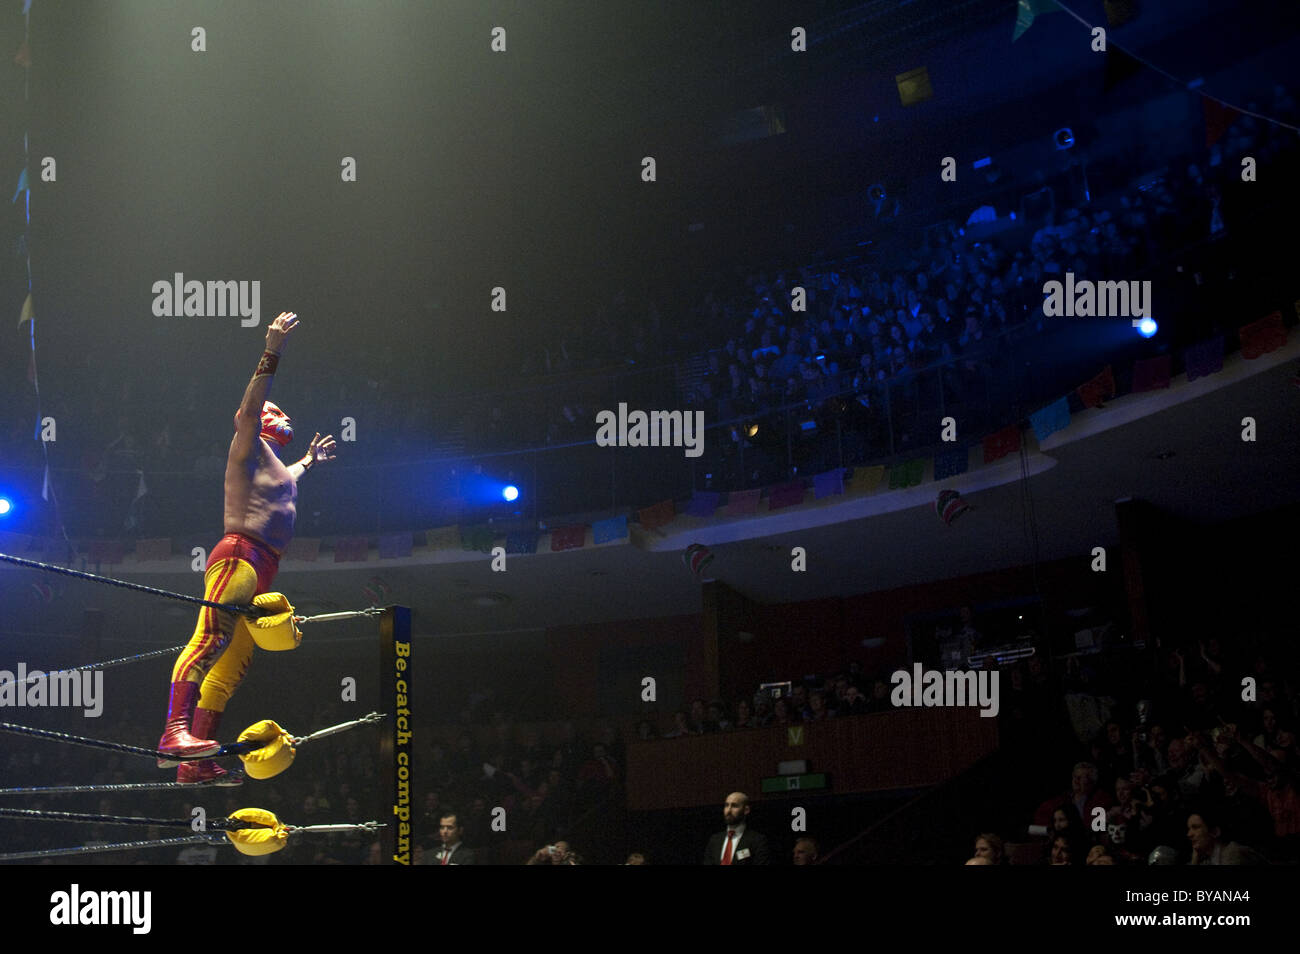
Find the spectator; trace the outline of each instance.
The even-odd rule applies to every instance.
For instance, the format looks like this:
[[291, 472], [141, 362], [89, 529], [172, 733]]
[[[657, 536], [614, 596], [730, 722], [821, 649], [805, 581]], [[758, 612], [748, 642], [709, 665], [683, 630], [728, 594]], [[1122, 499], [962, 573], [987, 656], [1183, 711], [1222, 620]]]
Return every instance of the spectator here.
[[814, 839], [805, 837], [797, 840], [793, 850], [793, 864], [802, 866], [816, 864], [819, 858], [819, 845]]
[[836, 711], [838, 715], [861, 715], [867, 712], [867, 701], [856, 685], [851, 685], [845, 690], [844, 705]]
[[987, 832], [979, 835], [975, 841], [974, 856], [987, 859], [988, 863], [996, 865], [1004, 864], [1005, 858], [1005, 846], [1002, 838], [995, 833]]
[[807, 687], [801, 683], [796, 683], [792, 688], [789, 698], [790, 711], [797, 714], [802, 718], [808, 718], [810, 714], [809, 700]]
[[1064, 834], [1057, 834], [1051, 839], [1048, 866], [1069, 866], [1078, 864], [1081, 859], [1078, 848], [1073, 840]]
[[1103, 845], [1094, 845], [1087, 854], [1085, 864], [1086, 866], [1114, 864], [1114, 858], [1108, 854], [1106, 847]]
[[867, 701], [867, 712], [880, 712], [889, 711], [893, 708], [890, 698], [890, 684], [883, 679], [875, 679], [872, 684], [871, 694]]
[[828, 718], [834, 715], [834, 712], [827, 708], [826, 693], [820, 690], [812, 693], [809, 702], [809, 721], [820, 721]]
[[460, 819], [456, 818], [455, 811], [438, 818], [438, 840], [441, 844], [433, 863], [442, 866], [449, 864], [478, 864], [477, 854], [464, 845], [464, 829], [460, 827]]
[[1189, 747], [1188, 740], [1175, 738], [1169, 742], [1167, 758], [1168, 770], [1162, 777], [1171, 791], [1183, 800], [1192, 800], [1197, 798], [1207, 778], [1206, 772], [1195, 756], [1195, 748]]
[[1034, 825], [1047, 826], [1057, 808], [1071, 804], [1081, 818], [1088, 819], [1092, 817], [1093, 809], [1099, 807], [1107, 810], [1111, 804], [1111, 799], [1105, 791], [1097, 788], [1098, 774], [1095, 764], [1080, 762], [1074, 766], [1071, 779], [1071, 790], [1066, 794], [1047, 800], [1040, 805], [1034, 816]]
[[752, 711], [750, 703], [744, 699], [740, 699], [736, 705], [736, 714], [733, 728], [741, 729], [755, 728], [757, 723]]
[[714, 701], [709, 704], [708, 711], [708, 723], [715, 727], [712, 731], [726, 731], [734, 727], [731, 722], [725, 717], [725, 709], [723, 703], [719, 701]]
[[696, 734], [717, 731], [716, 726], [710, 726], [708, 720], [707, 705], [703, 699], [696, 699], [691, 703], [690, 714], [690, 720]]
[[1099, 775], [1108, 782], [1131, 775], [1135, 768], [1130, 740], [1125, 738], [1124, 730], [1120, 724], [1112, 720], [1106, 724], [1104, 734], [1093, 746], [1093, 758], [1099, 769]]
[[525, 865], [577, 865], [582, 864], [582, 860], [571, 848], [570, 844], [566, 841], [561, 840], [544, 846], [531, 856]]
[[675, 738], [684, 736], [697, 735], [702, 734], [691, 724], [689, 713], [684, 709], [680, 709], [674, 712], [674, 722], [673, 729], [664, 735], [665, 738]]
[[1072, 803], [1067, 803], [1057, 807], [1053, 813], [1049, 830], [1049, 837], [1059, 834], [1066, 834], [1074, 844], [1088, 839], [1089, 826], [1080, 815]]
[[1187, 823], [1187, 838], [1192, 847], [1191, 865], [1258, 865], [1268, 863], [1258, 852], [1234, 841], [1225, 840], [1218, 813], [1206, 807], [1188, 816]]
[[751, 810], [748, 796], [740, 792], [729, 794], [724, 804], [724, 821], [727, 829], [712, 836], [709, 841], [703, 863], [707, 865], [766, 865], [772, 863], [766, 837], [750, 828], [747, 823]]
[[789, 702], [784, 698], [778, 698], [773, 703], [773, 717], [771, 725], [787, 726], [798, 724], [801, 720], [796, 713], [792, 712]]

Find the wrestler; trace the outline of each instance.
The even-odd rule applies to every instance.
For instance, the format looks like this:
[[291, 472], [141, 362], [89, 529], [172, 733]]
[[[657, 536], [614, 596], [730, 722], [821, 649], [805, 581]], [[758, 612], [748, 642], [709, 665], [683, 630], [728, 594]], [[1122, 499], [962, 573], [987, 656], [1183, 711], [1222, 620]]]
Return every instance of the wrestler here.
[[[285, 340], [300, 322], [294, 313], [281, 313], [267, 329], [266, 346], [235, 417], [235, 433], [230, 446], [224, 481], [224, 537], [212, 551], [205, 569], [205, 599], [216, 603], [249, 604], [254, 596], [268, 591], [293, 532], [298, 479], [320, 461], [334, 459], [335, 441], [316, 434], [304, 458], [287, 467], [276, 454], [294, 437], [290, 418], [267, 398]], [[201, 610], [193, 636], [177, 660], [172, 673], [167, 723], [157, 749], [166, 755], [194, 757], [215, 754], [221, 746], [214, 740], [225, 706], [245, 674], [254, 648], [246, 627], [236, 628], [236, 616], [207, 606]], [[177, 781], [186, 785], [216, 779], [218, 784], [238, 785], [243, 778], [225, 771], [210, 759], [180, 763]], [[158, 759], [160, 768], [174, 765], [176, 760]]]

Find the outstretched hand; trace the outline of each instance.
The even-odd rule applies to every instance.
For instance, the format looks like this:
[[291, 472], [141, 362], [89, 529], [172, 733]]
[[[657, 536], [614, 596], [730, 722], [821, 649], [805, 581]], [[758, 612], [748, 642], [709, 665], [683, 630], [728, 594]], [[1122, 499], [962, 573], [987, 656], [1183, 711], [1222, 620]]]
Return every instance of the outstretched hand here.
[[308, 453], [313, 463], [323, 460], [333, 460], [335, 456], [336, 443], [332, 435], [322, 439], [317, 431], [310, 445]]
[[280, 354], [284, 341], [288, 335], [300, 323], [296, 313], [282, 313], [268, 326], [266, 337], [266, 349], [276, 354]]

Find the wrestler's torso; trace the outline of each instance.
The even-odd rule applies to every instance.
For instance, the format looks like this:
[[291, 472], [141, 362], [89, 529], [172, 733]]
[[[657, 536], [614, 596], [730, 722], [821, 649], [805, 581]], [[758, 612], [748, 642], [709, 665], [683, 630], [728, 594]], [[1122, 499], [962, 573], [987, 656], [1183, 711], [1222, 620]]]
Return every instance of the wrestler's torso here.
[[286, 466], [275, 454], [265, 440], [258, 437], [253, 453], [245, 460], [236, 459], [232, 453], [228, 459], [225, 477], [224, 533], [243, 533], [263, 542], [281, 554], [292, 538], [296, 512], [296, 482]]

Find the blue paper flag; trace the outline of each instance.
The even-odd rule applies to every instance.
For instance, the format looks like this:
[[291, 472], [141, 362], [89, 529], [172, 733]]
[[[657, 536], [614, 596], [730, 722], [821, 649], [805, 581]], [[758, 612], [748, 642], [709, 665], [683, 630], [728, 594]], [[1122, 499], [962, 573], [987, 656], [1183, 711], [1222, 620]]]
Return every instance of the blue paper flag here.
[[1030, 421], [1037, 439], [1041, 442], [1052, 434], [1069, 426], [1070, 418], [1067, 397], [1062, 397], [1055, 402], [1030, 415]]
[[843, 477], [845, 472], [845, 468], [837, 468], [814, 476], [815, 499], [821, 499], [827, 496], [836, 495], [842, 495], [844, 491]]
[[628, 537], [627, 520], [626, 514], [592, 523], [593, 541], [594, 545]]
[[949, 450], [939, 454], [934, 459], [934, 480], [941, 480], [964, 473], [968, 470], [969, 449], [964, 447]]
[[708, 518], [713, 516], [719, 505], [722, 493], [714, 491], [705, 491], [695, 490], [686, 511], [691, 517]]
[[506, 534], [506, 554], [529, 554], [536, 553], [540, 534], [536, 531], [519, 531]]
[[412, 553], [412, 535], [409, 531], [404, 533], [382, 534], [379, 538], [379, 559], [396, 559], [410, 557]]

